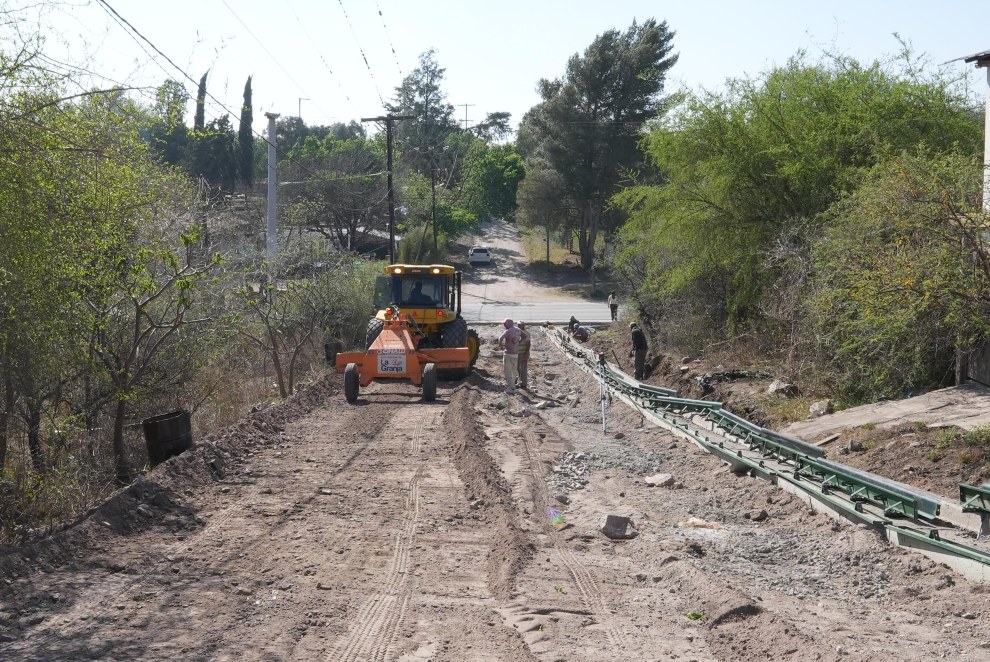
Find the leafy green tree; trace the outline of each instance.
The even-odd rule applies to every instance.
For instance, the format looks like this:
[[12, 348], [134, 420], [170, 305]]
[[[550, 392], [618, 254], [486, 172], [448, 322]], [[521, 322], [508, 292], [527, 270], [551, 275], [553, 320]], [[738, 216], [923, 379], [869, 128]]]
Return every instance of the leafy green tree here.
[[577, 228], [582, 265], [586, 268], [592, 267], [599, 232], [608, 227], [608, 203], [621, 184], [624, 171], [638, 166], [642, 159], [637, 147], [644, 124], [660, 116], [665, 110], [664, 88], [667, 72], [678, 60], [672, 52], [673, 33], [665, 23], [649, 19], [640, 25], [635, 22], [624, 34], [612, 29], [597, 37], [581, 56], [575, 55], [569, 59], [564, 77], [555, 81], [541, 80], [538, 87], [543, 101], [525, 116], [522, 129], [529, 142], [538, 146], [544, 158], [561, 176], [569, 196], [582, 211]]
[[252, 93], [252, 77], [249, 76], [244, 86], [243, 101], [238, 132], [238, 143], [239, 159], [238, 170], [241, 180], [249, 190], [253, 186], [254, 180], [253, 156], [254, 150], [253, 114]]
[[[172, 385], [181, 380], [179, 366], [192, 355], [189, 345], [215, 338], [212, 333], [197, 333], [196, 327], [205, 327], [209, 318], [196, 316], [197, 304], [196, 289], [198, 284], [219, 262], [219, 257], [206, 261], [199, 260], [193, 246], [198, 240], [198, 228], [193, 226], [182, 230], [177, 227], [166, 227], [160, 238], [146, 237], [123, 262], [119, 280], [101, 296], [91, 298], [89, 302], [96, 315], [96, 332], [92, 350], [113, 386], [115, 397], [114, 423], [112, 439], [117, 479], [122, 485], [131, 479], [124, 445], [123, 430], [129, 408], [141, 392], [164, 381]], [[186, 364], [187, 369], [194, 369], [196, 364]], [[181, 232], [177, 237], [170, 235], [177, 230]]]
[[511, 114], [507, 112], [497, 112], [493, 113], [488, 113], [483, 121], [478, 123], [469, 130], [487, 143], [502, 141], [513, 132], [510, 124], [511, 118]]
[[805, 301], [808, 323], [806, 342], [826, 374], [831, 375], [837, 391], [850, 401], [874, 400], [880, 397], [901, 397], [907, 392], [943, 386], [953, 382], [955, 350], [990, 337], [990, 263], [985, 226], [987, 216], [980, 212], [983, 173], [980, 161], [956, 154], [935, 155], [924, 149], [915, 155], [902, 154], [873, 168], [860, 187], [829, 210], [827, 230], [813, 251], [813, 275]]
[[391, 114], [413, 115], [416, 120], [404, 120], [395, 124], [394, 135], [397, 144], [401, 146], [403, 158], [410, 168], [428, 177], [434, 166], [431, 155], [441, 150], [450, 135], [458, 131], [458, 126], [453, 117], [455, 108], [446, 101], [446, 95], [442, 89], [445, 70], [436, 62], [436, 51], [432, 49], [420, 55], [419, 66], [410, 73], [396, 89], [394, 101], [386, 106]]
[[[866, 67], [846, 57], [810, 65], [801, 56], [757, 79], [730, 81], [726, 91], [689, 97], [668, 122], [654, 127], [644, 141], [644, 148], [657, 173], [652, 182], [624, 190], [615, 200], [631, 217], [623, 232], [626, 248], [619, 263], [635, 267], [630, 275], [637, 284], [636, 296], [658, 311], [678, 306], [678, 316], [692, 315], [711, 332], [733, 336], [767, 320], [766, 310], [782, 292], [798, 292], [813, 239], [829, 221], [821, 215], [858, 185], [864, 173], [899, 151], [913, 152], [925, 144], [935, 155], [953, 150], [972, 155], [981, 148], [978, 116], [965, 90], [939, 72], [925, 79], [910, 67], [903, 73], [879, 62]], [[791, 301], [778, 323], [795, 339], [800, 308]], [[687, 334], [703, 337], [696, 327]]]
[[310, 134], [310, 129], [300, 117], [292, 116], [279, 118], [276, 122], [276, 145], [281, 152], [286, 153], [298, 148], [302, 146], [306, 139]]
[[238, 334], [271, 362], [280, 397], [285, 398], [295, 392], [299, 368], [307, 353], [313, 354], [319, 340], [326, 336], [337, 337], [350, 343], [363, 338], [366, 327], [366, 316], [372, 296], [375, 273], [369, 266], [342, 253], [325, 251], [308, 251], [299, 245], [282, 255], [282, 261], [296, 268], [291, 270], [301, 273], [300, 267], [308, 266], [306, 275], [269, 284], [265, 291], [259, 295], [245, 290], [242, 306], [245, 323], [238, 327]]
[[320, 140], [311, 137], [291, 152], [292, 160], [283, 166], [287, 180], [299, 182], [286, 189], [288, 223], [322, 234], [343, 249], [366, 251], [368, 243], [380, 242], [375, 233], [387, 232], [387, 220], [382, 202], [387, 197], [387, 183], [385, 177], [385, 148], [383, 139], [366, 140], [362, 138], [339, 140], [330, 137]]
[[210, 122], [203, 131], [193, 133], [193, 158], [191, 169], [194, 175], [203, 178], [215, 191], [228, 192], [233, 191], [237, 180], [237, 166], [239, 156], [237, 138], [229, 118], [226, 115]]
[[491, 145], [481, 140], [476, 140], [467, 154], [464, 168], [465, 176], [463, 184], [464, 193], [462, 206], [479, 218], [513, 217], [515, 213], [517, 188], [525, 175], [525, 168], [522, 158], [511, 145]]
[[529, 158], [527, 173], [518, 188], [517, 197], [520, 211], [519, 222], [523, 225], [534, 228], [540, 228], [545, 232], [546, 260], [549, 265], [551, 259], [550, 253], [551, 235], [555, 230], [566, 226], [573, 217], [575, 207], [568, 199], [562, 176], [544, 160], [537, 157]]
[[176, 80], [166, 80], [156, 91], [156, 100], [152, 112], [153, 120], [150, 129], [150, 141], [153, 152], [165, 163], [176, 166], [182, 163], [188, 143], [188, 130], [184, 123], [185, 107], [188, 101], [188, 95], [184, 87]]

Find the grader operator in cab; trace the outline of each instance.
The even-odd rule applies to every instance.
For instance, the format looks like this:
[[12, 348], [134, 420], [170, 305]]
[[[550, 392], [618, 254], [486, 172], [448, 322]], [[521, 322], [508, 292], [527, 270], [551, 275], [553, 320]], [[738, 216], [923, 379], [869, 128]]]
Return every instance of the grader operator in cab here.
[[434, 400], [436, 393], [437, 370], [443, 370], [459, 377], [469, 375], [478, 357], [480, 343], [476, 332], [469, 329], [461, 314], [461, 274], [451, 266], [393, 264], [386, 267], [385, 274], [377, 277], [375, 291], [376, 316], [369, 321], [366, 336], [366, 351], [337, 354], [336, 370], [344, 373], [345, 396], [350, 403], [356, 400], [359, 386], [367, 386], [371, 381], [382, 378], [407, 379], [417, 386], [422, 386], [424, 400]]

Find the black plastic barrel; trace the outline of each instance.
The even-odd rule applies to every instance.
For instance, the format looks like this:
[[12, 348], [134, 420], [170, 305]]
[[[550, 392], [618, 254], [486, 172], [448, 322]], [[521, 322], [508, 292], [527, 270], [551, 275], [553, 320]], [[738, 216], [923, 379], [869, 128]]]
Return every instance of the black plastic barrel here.
[[324, 347], [325, 351], [325, 357], [327, 365], [335, 365], [337, 354], [342, 352], [343, 346], [342, 342], [336, 341], [330, 341], [325, 343]]
[[192, 447], [192, 439], [190, 413], [184, 409], [144, 419], [142, 425], [147, 446], [150, 465], [153, 467], [170, 458]]

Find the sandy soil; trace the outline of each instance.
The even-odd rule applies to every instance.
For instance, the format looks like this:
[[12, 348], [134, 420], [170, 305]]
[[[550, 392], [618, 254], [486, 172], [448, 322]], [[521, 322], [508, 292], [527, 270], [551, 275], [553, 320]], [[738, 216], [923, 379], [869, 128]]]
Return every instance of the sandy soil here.
[[[67, 528], [31, 546], [0, 550], [0, 660], [391, 660], [395, 661], [806, 660], [990, 660], [990, 592], [919, 556], [887, 545], [866, 529], [829, 520], [759, 479], [735, 476], [711, 456], [651, 425], [621, 402], [606, 402], [607, 430], [601, 431], [599, 387], [536, 332], [529, 391], [504, 395], [494, 327], [485, 327], [478, 371], [468, 381], [441, 383], [437, 403], [425, 404], [409, 384], [372, 384], [353, 407], [345, 404], [335, 373], [282, 404], [256, 413], [164, 464]], [[636, 536], [609, 540], [597, 530], [606, 514], [630, 517]], [[661, 472], [673, 476], [668, 487], [651, 487], [643, 478]]]

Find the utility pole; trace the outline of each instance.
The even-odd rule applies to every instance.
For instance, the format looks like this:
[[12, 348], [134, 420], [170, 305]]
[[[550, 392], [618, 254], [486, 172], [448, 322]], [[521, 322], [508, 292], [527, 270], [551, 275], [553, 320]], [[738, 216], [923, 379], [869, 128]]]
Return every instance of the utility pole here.
[[414, 115], [389, 115], [367, 118], [361, 118], [361, 122], [384, 122], [386, 127], [387, 155], [386, 169], [387, 173], [387, 187], [389, 218], [389, 254], [390, 264], [395, 264], [395, 223], [393, 183], [393, 124], [395, 120], [416, 119]]
[[438, 234], [436, 214], [436, 194], [435, 190], [436, 182], [436, 166], [435, 157], [431, 150], [430, 156], [431, 160], [431, 211], [433, 230], [433, 240], [434, 260], [438, 260]]
[[269, 271], [273, 275], [278, 252], [277, 241], [276, 209], [277, 189], [277, 166], [276, 143], [276, 119], [281, 116], [276, 113], [264, 113], [269, 120], [268, 129], [268, 172], [267, 195], [267, 257], [270, 264]]
[[464, 123], [464, 130], [467, 131], [468, 129], [469, 120], [467, 115], [468, 111], [468, 107], [472, 107], [476, 104], [457, 104], [460, 106], [464, 107], [465, 111], [465, 117], [463, 121]]

